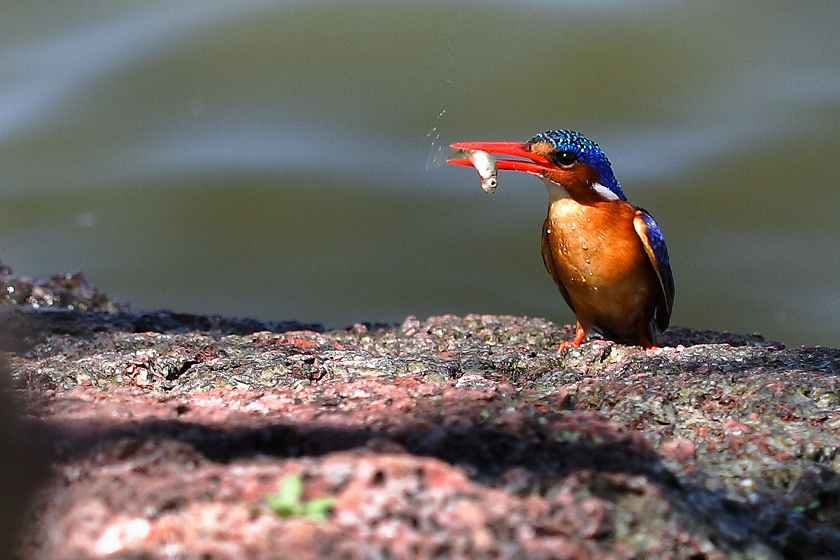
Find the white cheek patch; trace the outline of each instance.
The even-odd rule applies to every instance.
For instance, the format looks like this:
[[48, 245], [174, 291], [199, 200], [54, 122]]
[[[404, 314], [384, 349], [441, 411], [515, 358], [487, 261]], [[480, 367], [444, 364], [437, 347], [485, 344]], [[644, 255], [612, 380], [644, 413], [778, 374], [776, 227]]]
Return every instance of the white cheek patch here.
[[592, 184], [592, 188], [599, 194], [605, 198], [609, 200], [620, 200], [619, 196], [609, 189], [601, 184], [596, 182]]

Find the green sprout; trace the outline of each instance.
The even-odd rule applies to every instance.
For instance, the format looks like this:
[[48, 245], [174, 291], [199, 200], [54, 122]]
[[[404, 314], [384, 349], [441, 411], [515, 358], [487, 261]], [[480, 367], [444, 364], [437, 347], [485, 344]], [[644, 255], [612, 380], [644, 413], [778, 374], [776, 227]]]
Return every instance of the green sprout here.
[[304, 488], [302, 478], [296, 474], [289, 474], [282, 480], [276, 493], [265, 497], [265, 501], [280, 517], [300, 517], [307, 520], [318, 522], [327, 520], [335, 502], [335, 497], [323, 497], [303, 502], [301, 500]]

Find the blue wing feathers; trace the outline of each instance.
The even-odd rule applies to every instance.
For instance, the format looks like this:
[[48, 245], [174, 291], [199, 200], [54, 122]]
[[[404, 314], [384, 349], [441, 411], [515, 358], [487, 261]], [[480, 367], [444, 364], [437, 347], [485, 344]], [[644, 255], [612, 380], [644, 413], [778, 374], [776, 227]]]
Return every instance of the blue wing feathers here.
[[639, 214], [645, 224], [645, 237], [644, 241], [650, 248], [655, 258], [654, 266], [662, 284], [666, 305], [665, 316], [656, 318], [658, 324], [664, 323], [666, 327], [669, 321], [675, 293], [675, 286], [668, 249], [663, 234], [659, 225], [650, 213], [639, 207]]

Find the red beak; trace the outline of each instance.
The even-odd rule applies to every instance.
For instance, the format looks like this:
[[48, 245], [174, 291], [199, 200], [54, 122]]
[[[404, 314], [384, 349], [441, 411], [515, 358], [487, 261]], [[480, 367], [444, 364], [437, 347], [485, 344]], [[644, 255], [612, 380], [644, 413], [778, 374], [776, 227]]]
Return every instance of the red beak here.
[[[524, 159], [497, 159], [497, 167], [501, 170], [508, 170], [521, 171], [541, 176], [544, 172], [556, 169], [555, 165], [546, 158], [530, 151], [528, 143], [520, 142], [459, 142], [451, 144], [452, 148], [460, 150], [481, 150], [489, 152], [495, 156], [511, 156]], [[467, 159], [451, 158], [446, 161], [451, 164], [469, 166], [473, 164]]]

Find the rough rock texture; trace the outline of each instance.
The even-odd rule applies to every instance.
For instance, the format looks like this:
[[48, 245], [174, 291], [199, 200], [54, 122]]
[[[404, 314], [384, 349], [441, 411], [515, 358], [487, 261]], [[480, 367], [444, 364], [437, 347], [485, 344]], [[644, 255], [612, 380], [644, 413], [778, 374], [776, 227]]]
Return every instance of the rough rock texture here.
[[[15, 401], [25, 408], [41, 434], [31, 446], [47, 451], [51, 474], [36, 495], [22, 543], [25, 558], [494, 558], [764, 558], [840, 558], [840, 391], [840, 350], [824, 348], [785, 349], [758, 336], [670, 329], [661, 341], [666, 347], [648, 351], [597, 340], [557, 357], [554, 350], [572, 331], [542, 319], [490, 316], [408, 318], [400, 325], [358, 325], [344, 331], [294, 323], [266, 323], [160, 312], [134, 313], [88, 288], [83, 278], [60, 276], [40, 285], [40, 300], [15, 299], [2, 308]], [[277, 515], [264, 501], [292, 473], [304, 481], [303, 502], [328, 495], [336, 499], [326, 522]]]

